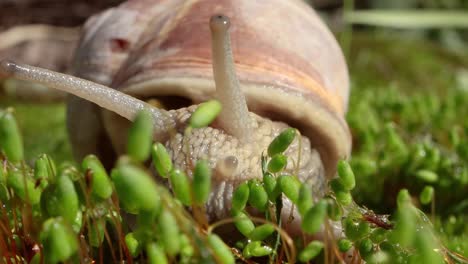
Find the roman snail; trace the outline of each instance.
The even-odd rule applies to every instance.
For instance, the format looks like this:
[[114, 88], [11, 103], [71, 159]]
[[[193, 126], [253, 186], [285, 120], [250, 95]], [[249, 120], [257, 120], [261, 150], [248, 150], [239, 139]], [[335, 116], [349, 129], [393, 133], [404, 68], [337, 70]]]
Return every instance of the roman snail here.
[[[287, 127], [297, 128], [302, 133], [301, 144], [296, 139], [286, 153], [292, 160], [301, 152], [298, 177], [312, 186], [316, 194], [324, 193], [326, 178], [334, 177], [337, 160], [348, 157], [351, 147], [351, 137], [344, 117], [347, 107], [349, 84], [346, 63], [337, 42], [315, 12], [300, 0], [272, 0], [265, 2], [246, 0], [202, 0], [196, 1], [174, 0], [132, 0], [94, 16], [86, 23], [73, 65], [74, 77], [20, 64], [4, 61], [0, 65], [0, 74], [36, 82], [74, 94], [67, 102], [68, 128], [75, 155], [80, 158], [89, 153], [96, 153], [104, 159], [122, 151], [128, 124], [139, 110], [146, 108], [154, 115], [155, 140], [165, 143], [177, 167], [191, 171], [187, 156], [194, 162], [205, 157], [214, 170], [213, 189], [207, 207], [208, 214], [214, 218], [226, 217], [233, 190], [242, 181], [261, 177], [260, 157], [274, 137]], [[194, 130], [186, 139], [183, 132], [187, 121], [197, 104], [211, 98], [217, 98], [224, 105], [221, 114], [210, 127]], [[147, 102], [156, 98], [166, 109], [157, 108]], [[292, 173], [294, 168], [291, 162], [286, 170]], [[183, 140], [189, 144], [189, 150], [182, 147]]]

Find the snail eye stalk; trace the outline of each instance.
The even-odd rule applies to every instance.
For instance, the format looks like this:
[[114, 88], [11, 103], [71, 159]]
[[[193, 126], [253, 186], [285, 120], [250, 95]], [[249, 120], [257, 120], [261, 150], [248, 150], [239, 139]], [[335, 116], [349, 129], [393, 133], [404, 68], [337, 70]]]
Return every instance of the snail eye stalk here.
[[221, 102], [223, 109], [218, 119], [220, 126], [228, 133], [234, 136], [243, 142], [247, 142], [251, 131], [251, 122], [245, 97], [242, 92], [239, 81], [236, 76], [230, 39], [229, 32], [230, 23], [229, 18], [223, 15], [216, 15], [211, 17], [210, 22], [213, 67], [213, 72], [216, 88], [216, 97]]
[[19, 64], [9, 61], [0, 61], [0, 77], [9, 77], [41, 84], [45, 86], [63, 91], [75, 95], [88, 101], [92, 102], [121, 116], [129, 120], [133, 120], [138, 112], [144, 109], [148, 110], [153, 115], [155, 134], [163, 134], [175, 125], [173, 118], [165, 111], [155, 108], [144, 102], [133, 97], [106, 86], [76, 77], [33, 66], [23, 64]]

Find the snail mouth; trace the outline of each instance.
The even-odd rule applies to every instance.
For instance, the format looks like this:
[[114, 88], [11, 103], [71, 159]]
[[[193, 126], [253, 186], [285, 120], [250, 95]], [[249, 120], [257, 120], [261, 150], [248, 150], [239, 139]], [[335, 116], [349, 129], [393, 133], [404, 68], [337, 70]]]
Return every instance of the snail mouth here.
[[153, 96], [142, 98], [141, 99], [146, 102], [153, 106], [161, 109], [170, 110], [178, 109], [187, 107], [193, 104], [192, 100], [186, 97], [178, 96], [171, 96], [167, 95], [169, 96]]

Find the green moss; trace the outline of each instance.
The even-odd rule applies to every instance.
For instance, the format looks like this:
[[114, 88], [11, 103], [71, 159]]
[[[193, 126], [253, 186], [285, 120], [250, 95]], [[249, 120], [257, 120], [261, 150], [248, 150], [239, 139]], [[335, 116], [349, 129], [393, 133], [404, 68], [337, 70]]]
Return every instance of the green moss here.
[[[356, 176], [357, 187], [353, 192], [353, 197], [357, 202], [381, 213], [392, 213], [395, 209], [395, 196], [401, 188], [408, 188], [415, 199], [428, 183], [434, 188], [434, 212], [437, 219], [436, 229], [449, 249], [466, 256], [468, 252], [466, 216], [468, 205], [466, 198], [466, 191], [468, 187], [468, 107], [468, 87], [465, 81], [468, 67], [468, 55], [452, 53], [432, 44], [427, 41], [405, 38], [395, 34], [390, 35], [376, 34], [372, 36], [354, 33], [349, 63], [352, 81], [352, 89], [347, 119], [353, 134], [353, 152], [351, 164]], [[431, 214], [432, 205], [419, 205], [426, 213]], [[435, 175], [435, 181], [429, 182], [422, 175]], [[398, 142], [406, 151], [400, 152], [393, 142]], [[456, 225], [450, 222], [452, 218], [458, 219]]]
[[385, 89], [389, 86], [397, 86], [402, 93], [427, 92], [439, 91], [443, 94], [450, 88], [456, 86], [468, 68], [468, 54], [461, 54], [450, 52], [427, 40], [416, 38], [412, 35], [399, 34], [393, 31], [377, 31], [373, 34], [354, 32], [348, 62], [351, 75], [355, 90], [370, 87], [377, 89]]
[[25, 153], [25, 160], [31, 165], [40, 154], [46, 153], [50, 155], [59, 163], [72, 160], [71, 150], [66, 132], [65, 117], [65, 105], [62, 103], [36, 104], [35, 103], [17, 102], [0, 98], [0, 108], [12, 107], [23, 137]]

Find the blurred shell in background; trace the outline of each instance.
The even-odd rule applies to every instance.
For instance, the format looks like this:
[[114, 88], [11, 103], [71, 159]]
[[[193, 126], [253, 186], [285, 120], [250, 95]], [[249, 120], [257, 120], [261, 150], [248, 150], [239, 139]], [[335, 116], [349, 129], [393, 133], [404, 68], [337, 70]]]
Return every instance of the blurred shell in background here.
[[[0, 60], [8, 59], [61, 72], [67, 72], [78, 40], [80, 31], [79, 26], [91, 15], [101, 10], [117, 4], [122, 1], [114, 0], [99, 0], [93, 1], [81, 0], [73, 1], [51, 0], [2, 0], [0, 4]], [[61, 92], [39, 85], [11, 79], [0, 80], [0, 98], [4, 95], [22, 100], [30, 100], [38, 102], [62, 100], [65, 95]]]

